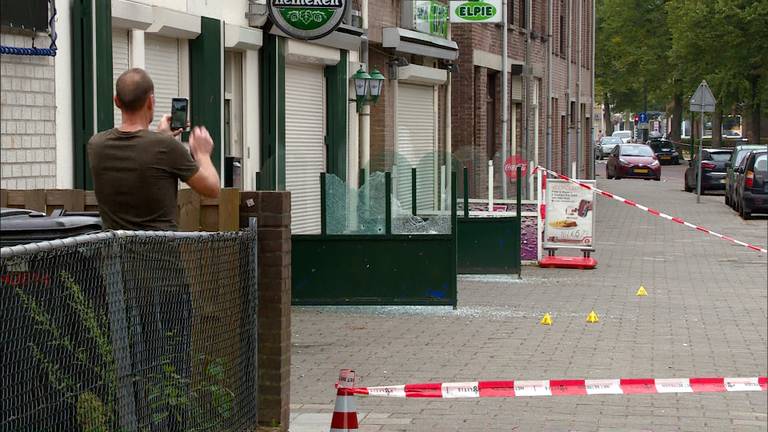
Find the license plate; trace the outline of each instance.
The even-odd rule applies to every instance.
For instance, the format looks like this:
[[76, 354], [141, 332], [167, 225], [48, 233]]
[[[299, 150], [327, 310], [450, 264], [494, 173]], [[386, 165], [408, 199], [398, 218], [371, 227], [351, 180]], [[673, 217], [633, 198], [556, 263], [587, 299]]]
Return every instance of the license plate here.
[[726, 183], [726, 179], [721, 179], [720, 182], [721, 183], [725, 184]]
[[671, 156], [662, 155], [661, 157], [660, 155], [660, 159], [664, 160], [668, 160], [671, 159]]
[[646, 174], [650, 171], [647, 169], [635, 169], [634, 172], [640, 174]]

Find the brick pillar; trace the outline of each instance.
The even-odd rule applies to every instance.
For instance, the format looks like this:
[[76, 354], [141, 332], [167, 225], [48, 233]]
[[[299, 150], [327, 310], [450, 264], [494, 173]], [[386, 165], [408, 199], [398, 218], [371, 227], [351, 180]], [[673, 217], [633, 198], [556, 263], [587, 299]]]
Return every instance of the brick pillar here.
[[290, 192], [267, 192], [242, 192], [240, 198], [240, 227], [247, 227], [249, 218], [254, 216], [258, 218], [258, 401], [258, 416], [260, 425], [269, 426], [279, 423], [279, 431], [287, 431], [289, 426], [291, 326], [290, 322], [291, 300], [291, 263]]

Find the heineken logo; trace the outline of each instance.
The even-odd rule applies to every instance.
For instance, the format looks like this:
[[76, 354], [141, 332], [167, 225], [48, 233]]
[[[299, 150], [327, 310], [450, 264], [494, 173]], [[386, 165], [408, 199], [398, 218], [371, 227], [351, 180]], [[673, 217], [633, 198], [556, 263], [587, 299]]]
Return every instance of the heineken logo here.
[[299, 39], [309, 40], [323, 37], [331, 33], [339, 26], [343, 19], [347, 8], [348, 0], [268, 0], [269, 13], [274, 23], [287, 35]]
[[501, 21], [501, 0], [487, 0], [485, 1], [451, 1], [451, 22], [460, 23], [460, 22], [479, 23], [493, 23]]

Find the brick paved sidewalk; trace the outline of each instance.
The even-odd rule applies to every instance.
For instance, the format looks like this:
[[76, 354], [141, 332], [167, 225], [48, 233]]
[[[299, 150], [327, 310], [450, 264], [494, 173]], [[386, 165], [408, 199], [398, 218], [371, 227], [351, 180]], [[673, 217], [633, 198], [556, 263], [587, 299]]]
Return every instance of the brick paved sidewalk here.
[[[523, 278], [485, 276], [461, 277], [459, 285], [459, 308], [293, 308], [292, 364], [292, 432], [327, 431], [335, 395], [333, 385], [340, 368], [355, 368], [361, 385], [399, 384], [408, 382], [513, 379], [725, 376], [764, 376], [768, 370], [767, 325], [768, 257], [656, 218], [619, 203], [599, 198], [596, 210], [597, 223], [596, 240], [598, 269], [589, 272], [524, 267]], [[638, 431], [767, 430], [768, 396], [764, 393], [617, 396], [460, 400], [414, 400], [358, 398], [363, 431], [445, 431], [458, 430], [539, 431]], [[678, 179], [659, 182], [599, 180], [599, 187], [744, 241], [768, 245], [768, 224], [765, 219], [743, 221], [722, 203], [722, 196], [705, 196], [697, 206], [694, 195], [682, 192]], [[600, 314], [600, 324], [585, 324], [586, 314], [593, 308]], [[553, 313], [552, 327], [539, 326], [538, 321], [545, 311]], [[633, 295], [641, 283], [649, 290], [648, 298]]]

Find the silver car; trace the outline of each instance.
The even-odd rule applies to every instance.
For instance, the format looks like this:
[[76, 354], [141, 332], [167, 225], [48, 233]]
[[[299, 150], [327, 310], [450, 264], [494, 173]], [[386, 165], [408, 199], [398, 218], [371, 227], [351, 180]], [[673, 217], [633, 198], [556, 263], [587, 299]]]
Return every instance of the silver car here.
[[604, 159], [607, 155], [611, 153], [616, 145], [622, 144], [622, 140], [620, 137], [612, 136], [602, 138], [598, 146], [596, 146], [596, 155], [595, 155], [597, 159]]

